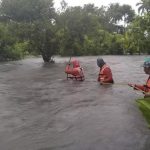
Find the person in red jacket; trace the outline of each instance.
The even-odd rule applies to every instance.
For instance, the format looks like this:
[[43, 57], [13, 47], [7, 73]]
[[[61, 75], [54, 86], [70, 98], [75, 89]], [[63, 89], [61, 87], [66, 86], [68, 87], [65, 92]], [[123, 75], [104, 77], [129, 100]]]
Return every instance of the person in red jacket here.
[[73, 60], [68, 64], [67, 65], [65, 69], [65, 73], [67, 74], [67, 79], [70, 78], [70, 79], [74, 79], [79, 81], [83, 81], [84, 79], [83, 67], [82, 69], [80, 66], [80, 64], [78, 60], [75, 59]]
[[101, 84], [114, 83], [113, 77], [112, 76], [112, 72], [110, 68], [104, 61], [102, 58], [98, 58], [97, 60], [97, 64], [99, 68], [100, 66], [99, 76], [98, 74], [98, 79], [97, 79], [100, 83]]
[[149, 76], [147, 80], [146, 84], [142, 85], [134, 84], [129, 83], [128, 85], [132, 87], [136, 90], [139, 90], [144, 92], [142, 93], [146, 95], [143, 97], [150, 97], [150, 58], [146, 58], [143, 65], [145, 74], [148, 74]]

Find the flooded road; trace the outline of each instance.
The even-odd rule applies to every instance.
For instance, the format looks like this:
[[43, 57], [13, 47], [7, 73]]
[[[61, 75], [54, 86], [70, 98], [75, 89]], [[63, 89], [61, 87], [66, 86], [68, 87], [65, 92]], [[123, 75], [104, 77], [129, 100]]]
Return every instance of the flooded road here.
[[[147, 127], [147, 124], [138, 108], [136, 104], [135, 99], [143, 97], [143, 95], [134, 91], [129, 87], [123, 84], [109, 85], [101, 86], [96, 82], [99, 69], [96, 65], [96, 61], [97, 57], [78, 57], [85, 72], [85, 82], [66, 80], [66, 76], [64, 73], [65, 64], [70, 58], [55, 58], [56, 64], [44, 64], [41, 58], [29, 58], [21, 61], [0, 63], [0, 150], [150, 150], [150, 131]], [[104, 60], [109, 64], [112, 70], [115, 83], [126, 83], [130, 82], [135, 83], [145, 83], [148, 76], [144, 74], [143, 69], [141, 66], [145, 57], [143, 56], [103, 56]]]

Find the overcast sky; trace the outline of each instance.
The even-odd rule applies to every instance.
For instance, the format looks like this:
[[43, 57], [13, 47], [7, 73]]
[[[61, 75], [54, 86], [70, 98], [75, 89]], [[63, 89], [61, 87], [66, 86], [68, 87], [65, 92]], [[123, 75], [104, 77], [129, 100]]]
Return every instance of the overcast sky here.
[[[138, 6], [137, 8], [136, 3], [140, 2], [140, 0], [65, 0], [68, 4], [68, 6], [83, 6], [84, 4], [93, 3], [95, 4], [93, 5], [100, 7], [102, 5], [106, 6], [111, 3], [118, 3], [122, 5], [123, 4], [128, 4], [132, 6], [132, 8], [136, 10], [137, 13], [137, 10]], [[60, 6], [60, 4], [61, 0], [54, 0], [54, 4], [55, 8], [59, 8]]]

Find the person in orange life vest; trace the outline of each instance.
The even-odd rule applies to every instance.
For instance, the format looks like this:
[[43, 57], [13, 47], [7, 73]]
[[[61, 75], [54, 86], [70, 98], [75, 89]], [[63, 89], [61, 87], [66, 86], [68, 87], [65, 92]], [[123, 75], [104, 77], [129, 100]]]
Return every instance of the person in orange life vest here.
[[147, 80], [146, 84], [142, 85], [133, 84], [129, 83], [128, 85], [132, 87], [136, 90], [140, 90], [144, 92], [143, 93], [146, 95], [143, 97], [150, 97], [150, 58], [146, 58], [143, 65], [145, 74], [148, 74], [149, 76]]
[[114, 83], [112, 75], [112, 72], [110, 68], [104, 61], [102, 58], [98, 58], [97, 60], [97, 64], [99, 68], [100, 66], [99, 76], [98, 74], [98, 79], [97, 79], [101, 84], [110, 83]]
[[79, 61], [75, 59], [76, 60], [72, 60], [69, 64], [68, 63], [65, 69], [65, 73], [67, 74], [67, 80], [68, 78], [77, 80], [82, 81], [84, 80], [84, 77], [83, 68], [80, 67], [80, 65]]

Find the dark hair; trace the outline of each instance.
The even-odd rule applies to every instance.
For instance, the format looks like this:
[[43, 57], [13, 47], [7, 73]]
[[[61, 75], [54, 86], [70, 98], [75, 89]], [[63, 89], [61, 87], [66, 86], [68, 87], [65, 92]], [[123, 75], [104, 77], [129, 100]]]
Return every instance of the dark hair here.
[[101, 58], [97, 58], [97, 65], [101, 68], [105, 63], [103, 59]]

